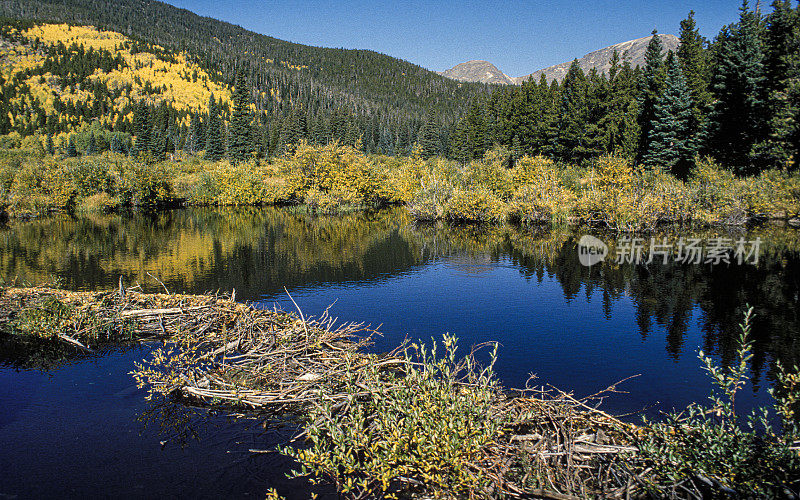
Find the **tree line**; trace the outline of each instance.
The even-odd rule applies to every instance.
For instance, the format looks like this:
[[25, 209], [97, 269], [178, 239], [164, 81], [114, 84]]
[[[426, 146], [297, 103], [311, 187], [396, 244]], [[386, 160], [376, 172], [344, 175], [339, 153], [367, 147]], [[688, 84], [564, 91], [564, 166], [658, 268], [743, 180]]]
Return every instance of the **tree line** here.
[[669, 171], [682, 178], [688, 174], [696, 155], [710, 155], [739, 174], [751, 174], [773, 166], [797, 169], [800, 147], [800, 6], [793, 8], [790, 0], [775, 0], [767, 16], [743, 3], [738, 21], [723, 28], [711, 43], [698, 33], [693, 11], [680, 23], [680, 48], [665, 54], [659, 37], [655, 30], [647, 48], [644, 66], [635, 68], [615, 51], [608, 74], [601, 74], [593, 68], [586, 75], [575, 60], [562, 81], [528, 81], [518, 88], [507, 86], [484, 99], [477, 99], [457, 126], [451, 140], [450, 155], [464, 162], [483, 156], [488, 149], [499, 144], [509, 149], [511, 156], [543, 155], [565, 162], [583, 163], [602, 154], [614, 153], [635, 159], [638, 164]]

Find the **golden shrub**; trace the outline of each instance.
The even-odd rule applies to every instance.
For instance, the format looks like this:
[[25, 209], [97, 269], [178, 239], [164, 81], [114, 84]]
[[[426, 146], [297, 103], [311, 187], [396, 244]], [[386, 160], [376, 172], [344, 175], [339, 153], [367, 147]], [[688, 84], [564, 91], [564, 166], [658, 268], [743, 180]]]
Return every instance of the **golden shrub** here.
[[747, 214], [747, 205], [745, 199], [746, 194], [743, 190], [742, 182], [730, 171], [722, 169], [710, 158], [698, 159], [688, 181], [688, 185], [696, 212], [697, 221], [708, 223], [743, 223]]
[[589, 222], [601, 222], [613, 229], [621, 231], [633, 231], [653, 228], [659, 220], [661, 202], [658, 196], [653, 194], [645, 182], [642, 172], [636, 170], [629, 159], [613, 155], [605, 155], [598, 158], [585, 181], [581, 199], [577, 204], [577, 210], [582, 218]]
[[509, 219], [525, 224], [557, 222], [567, 223], [576, 201], [576, 195], [571, 191], [562, 185], [561, 178], [553, 161], [542, 157], [524, 157], [519, 162], [513, 173], [514, 182], [519, 185], [515, 192], [509, 207]]
[[493, 149], [486, 153], [485, 158], [481, 161], [472, 161], [467, 166], [465, 174], [465, 181], [469, 184], [475, 186], [481, 186], [490, 190], [499, 198], [503, 200], [509, 200], [514, 192], [514, 183], [511, 169], [507, 168], [508, 157], [505, 151], [498, 149]]
[[499, 222], [504, 218], [506, 211], [506, 204], [491, 190], [481, 186], [473, 189], [456, 188], [444, 208], [444, 218], [454, 222]]
[[76, 193], [74, 182], [71, 172], [60, 163], [51, 158], [28, 158], [22, 165], [11, 184], [9, 196], [10, 211], [17, 215], [38, 214], [57, 209], [67, 209], [73, 201]]
[[83, 212], [89, 213], [96, 212], [110, 212], [116, 209], [120, 206], [119, 198], [110, 196], [107, 192], [100, 192], [87, 197], [81, 200], [78, 205], [78, 209]]
[[790, 173], [784, 170], [771, 169], [761, 172], [758, 176], [742, 181], [742, 188], [749, 212], [755, 215], [772, 218], [781, 218], [797, 216], [800, 212], [800, 173]]
[[286, 180], [286, 189], [299, 199], [305, 199], [310, 191], [314, 197], [317, 191], [339, 198], [342, 203], [364, 205], [371, 203], [376, 199], [378, 191], [377, 175], [364, 154], [351, 146], [344, 146], [334, 143], [323, 146], [312, 146], [302, 141], [292, 153], [282, 159], [283, 170]]

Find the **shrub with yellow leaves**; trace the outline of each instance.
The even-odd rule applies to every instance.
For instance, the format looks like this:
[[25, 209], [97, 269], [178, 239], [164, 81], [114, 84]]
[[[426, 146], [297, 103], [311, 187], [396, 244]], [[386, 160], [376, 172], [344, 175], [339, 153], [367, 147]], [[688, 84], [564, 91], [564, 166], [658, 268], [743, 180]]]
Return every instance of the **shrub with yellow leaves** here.
[[113, 197], [106, 192], [101, 192], [89, 196], [81, 200], [78, 204], [78, 210], [86, 213], [99, 212], [110, 212], [120, 207], [120, 203], [119, 198]]
[[[410, 203], [419, 192], [422, 187], [424, 177], [430, 177], [431, 167], [417, 154], [410, 157], [401, 158], [389, 157], [382, 157], [376, 158], [374, 163], [378, 179], [377, 186], [377, 195], [382, 199], [390, 203]], [[440, 158], [435, 161], [445, 161]]]
[[747, 215], [746, 193], [743, 188], [742, 181], [736, 178], [731, 171], [720, 168], [710, 157], [696, 159], [696, 164], [690, 175], [688, 185], [696, 211], [696, 217], [698, 222], [714, 224], [741, 224], [745, 222]]
[[282, 168], [288, 190], [299, 200], [310, 201], [313, 205], [320, 201], [329, 209], [341, 205], [367, 206], [376, 200], [378, 191], [377, 174], [364, 154], [354, 147], [340, 145], [334, 142], [323, 146], [313, 146], [301, 141], [293, 151], [282, 159]]
[[473, 189], [455, 188], [444, 209], [444, 218], [453, 222], [499, 222], [505, 217], [506, 209], [506, 204], [497, 197], [493, 191], [481, 186]]
[[121, 205], [151, 208], [171, 203], [173, 199], [172, 173], [164, 163], [149, 163], [127, 160], [118, 162], [116, 166], [118, 170], [115, 173], [115, 183]]
[[473, 186], [480, 186], [491, 190], [494, 195], [500, 199], [505, 201], [510, 199], [514, 192], [514, 185], [511, 170], [507, 168], [510, 153], [506, 150], [502, 148], [494, 148], [486, 153], [485, 158], [481, 161], [473, 161], [468, 164], [464, 175], [466, 183]]
[[515, 183], [519, 185], [509, 206], [509, 219], [523, 224], [556, 223], [567, 223], [576, 201], [576, 195], [564, 186], [553, 161], [539, 156], [522, 158], [512, 173]]
[[285, 180], [276, 176], [273, 170], [259, 165], [255, 160], [234, 165], [227, 161], [223, 161], [208, 165], [202, 170], [176, 176], [175, 182], [176, 190], [190, 205], [247, 206], [274, 204], [288, 199], [289, 194], [285, 188]]
[[[419, 363], [406, 365], [394, 375], [382, 374], [377, 367], [371, 367], [367, 382], [345, 379], [347, 400], [337, 403], [321, 394], [309, 417], [305, 434], [311, 446], [301, 449], [281, 447], [280, 452], [296, 459], [301, 466], [294, 475], [331, 479], [341, 493], [352, 498], [395, 498], [412, 484], [419, 484], [436, 497], [485, 496], [491, 491], [492, 481], [482, 470], [470, 465], [480, 462], [484, 449], [502, 435], [506, 422], [502, 415], [494, 415], [491, 408], [498, 395], [498, 384], [493, 368], [496, 357], [496, 345], [486, 368], [479, 367], [471, 356], [461, 359], [456, 356], [457, 338], [445, 336], [441, 345], [443, 353], [439, 354], [436, 342], [430, 347], [414, 345], [405, 349], [405, 359], [417, 359]], [[353, 377], [349, 369], [343, 373], [345, 377]]]
[[772, 169], [761, 172], [758, 176], [742, 181], [742, 189], [750, 214], [761, 217], [770, 218], [783, 218], [796, 217], [800, 212], [800, 176], [782, 170]]
[[16, 174], [10, 188], [9, 199], [9, 211], [15, 215], [38, 215], [54, 210], [68, 208], [74, 200], [76, 192], [74, 179], [69, 170], [53, 158], [27, 158]]
[[642, 171], [636, 169], [630, 159], [613, 155], [604, 155], [597, 159], [584, 184], [584, 190], [577, 204], [577, 212], [583, 220], [592, 223], [601, 222], [613, 230], [624, 231], [651, 230], [657, 225], [661, 217], [662, 201], [658, 195], [652, 192], [652, 186], [647, 183]]

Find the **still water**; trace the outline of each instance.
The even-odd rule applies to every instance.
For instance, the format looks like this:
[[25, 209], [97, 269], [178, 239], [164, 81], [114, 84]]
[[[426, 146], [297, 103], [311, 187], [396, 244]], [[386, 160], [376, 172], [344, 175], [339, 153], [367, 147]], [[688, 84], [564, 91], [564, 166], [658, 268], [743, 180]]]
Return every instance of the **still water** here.
[[[761, 241], [758, 263], [695, 264], [656, 260], [648, 264], [616, 264], [617, 237], [609, 233], [592, 233], [611, 247], [605, 262], [587, 268], [578, 261], [578, 241], [585, 231], [568, 229], [528, 231], [510, 227], [488, 228], [413, 225], [402, 209], [318, 218], [298, 209], [182, 209], [153, 215], [132, 214], [82, 218], [56, 217], [26, 222], [15, 221], [0, 229], [0, 280], [19, 284], [54, 282], [65, 288], [87, 290], [117, 286], [120, 275], [129, 286], [139, 284], [146, 291], [164, 290], [154, 276], [172, 292], [236, 291], [236, 297], [266, 307], [294, 308], [287, 291], [308, 316], [328, 308], [343, 321], [365, 321], [381, 330], [373, 349], [388, 351], [405, 338], [429, 340], [448, 332], [457, 335], [464, 347], [491, 340], [501, 343], [497, 370], [505, 385], [519, 388], [535, 373], [534, 385], [548, 384], [587, 395], [634, 374], [638, 376], [618, 387], [624, 391], [603, 403], [606, 411], [655, 415], [705, 398], [711, 389], [696, 357], [700, 348], [725, 363], [732, 358], [745, 303], [755, 307], [753, 377], [736, 406], [743, 409], [768, 402], [767, 390], [774, 379], [774, 360], [800, 364], [800, 234], [796, 229], [768, 226], [746, 230], [671, 231], [656, 236], [672, 242], [684, 238]], [[290, 492], [295, 488], [282, 477], [287, 463], [274, 455], [250, 455], [248, 448], [265, 449], [282, 438], [281, 433], [265, 432], [256, 423], [236, 422], [184, 408], [154, 408], [145, 401], [128, 374], [134, 362], [146, 356], [150, 347], [120, 348], [89, 358], [64, 357], [4, 340], [0, 350], [0, 499], [62, 496], [205, 497], [262, 495], [268, 484]]]

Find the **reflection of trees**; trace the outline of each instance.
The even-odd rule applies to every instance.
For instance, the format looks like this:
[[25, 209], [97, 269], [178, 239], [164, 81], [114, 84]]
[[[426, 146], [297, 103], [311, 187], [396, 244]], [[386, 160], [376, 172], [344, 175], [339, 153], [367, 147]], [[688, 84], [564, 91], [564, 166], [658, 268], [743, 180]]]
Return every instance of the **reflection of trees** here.
[[[691, 233], [693, 237], [705, 240], [719, 236], [735, 239], [743, 235], [748, 241], [760, 236], [763, 242], [759, 265], [702, 265], [654, 262], [648, 265], [615, 264], [615, 236], [608, 234], [596, 234], [610, 246], [610, 257], [604, 262], [589, 268], [579, 265], [577, 243], [583, 232], [568, 230], [523, 231], [512, 229], [492, 230], [485, 238], [477, 238], [474, 229], [424, 227], [405, 231], [404, 236], [417, 241], [411, 245], [416, 248], [436, 248], [439, 256], [465, 253], [485, 253], [493, 256], [508, 255], [524, 276], [541, 281], [545, 275], [555, 277], [561, 285], [565, 299], [570, 300], [583, 291], [589, 299], [598, 292], [606, 316], [611, 317], [614, 302], [628, 295], [636, 306], [636, 320], [642, 336], [650, 335], [654, 322], [666, 331], [666, 348], [670, 356], [677, 358], [683, 352], [686, 333], [696, 311], [704, 339], [704, 351], [719, 354], [725, 364], [733, 360], [745, 303], [755, 305], [757, 316], [753, 325], [755, 352], [752, 365], [755, 383], [769, 358], [781, 359], [786, 364], [800, 363], [800, 318], [797, 311], [800, 292], [800, 241], [795, 230], [773, 227], [757, 228], [744, 235], [709, 230]], [[655, 236], [677, 241], [678, 233], [664, 233]]]
[[[147, 272], [159, 277], [172, 290], [196, 292], [237, 289], [237, 297], [248, 299], [281, 292], [284, 287], [378, 279], [402, 273], [417, 265], [433, 259], [458, 256], [478, 260], [510, 259], [527, 279], [556, 278], [567, 301], [584, 294], [590, 299], [600, 300], [604, 312], [610, 319], [615, 304], [627, 296], [634, 302], [640, 335], [650, 335], [655, 324], [666, 331], [666, 351], [675, 358], [683, 352], [686, 333], [693, 318], [699, 321], [707, 352], [719, 354], [724, 362], [731, 360], [745, 303], [757, 307], [753, 328], [755, 344], [754, 370], [758, 375], [773, 357], [800, 364], [800, 320], [797, 313], [800, 290], [800, 238], [795, 230], [772, 227], [757, 228], [745, 234], [731, 234], [714, 230], [694, 232], [690, 236], [706, 240], [717, 236], [763, 240], [759, 265], [700, 265], [656, 262], [648, 265], [616, 265], [615, 235], [595, 234], [610, 245], [610, 258], [590, 268], [579, 265], [577, 247], [582, 231], [554, 229], [524, 230], [493, 226], [411, 225], [403, 209], [366, 213], [360, 212], [334, 217], [316, 217], [299, 209], [247, 208], [175, 210], [154, 215], [117, 215], [82, 218], [56, 217], [26, 222], [15, 222], [0, 230], [0, 272], [5, 282], [16, 277], [34, 283], [61, 277], [66, 287], [83, 289], [114, 286], [120, 274], [130, 283], [141, 282], [151, 291], [159, 288]], [[669, 231], [654, 236], [675, 241], [681, 233]]]
[[129, 284], [138, 282], [155, 291], [157, 285], [148, 272], [162, 280], [170, 289], [193, 292], [236, 288], [239, 297], [253, 299], [263, 294], [278, 292], [283, 286], [369, 278], [400, 268], [407, 268], [416, 261], [397, 231], [407, 222], [402, 211], [363, 212], [334, 217], [316, 217], [298, 210], [249, 208], [237, 210], [198, 209], [169, 211], [149, 216], [140, 214], [103, 216], [84, 218], [56, 217], [31, 222], [17, 222], [0, 231], [0, 270], [3, 278], [38, 283], [61, 277], [65, 287], [83, 289], [113, 286], [121, 274]]
[[112, 352], [120, 352], [134, 348], [134, 344], [114, 344], [102, 345], [98, 348], [90, 352], [56, 339], [46, 339], [38, 337], [16, 335], [0, 330], [0, 367], [7, 367], [17, 370], [29, 370], [48, 371], [55, 370], [66, 365], [82, 362], [88, 359], [101, 357]]

